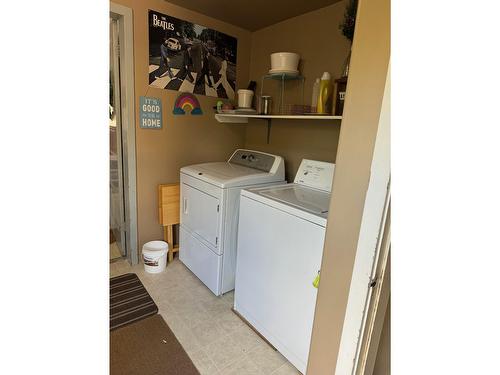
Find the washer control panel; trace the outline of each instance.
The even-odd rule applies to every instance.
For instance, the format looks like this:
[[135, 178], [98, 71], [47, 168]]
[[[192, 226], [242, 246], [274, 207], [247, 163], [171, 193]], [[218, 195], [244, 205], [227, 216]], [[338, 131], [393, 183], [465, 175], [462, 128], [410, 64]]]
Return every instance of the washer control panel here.
[[276, 160], [276, 156], [269, 154], [250, 150], [238, 149], [232, 155], [228, 162], [230, 163], [261, 170], [266, 172], [270, 172]]
[[296, 174], [294, 182], [299, 184], [318, 189], [329, 192], [331, 192], [335, 164], [326, 162], [303, 159]]

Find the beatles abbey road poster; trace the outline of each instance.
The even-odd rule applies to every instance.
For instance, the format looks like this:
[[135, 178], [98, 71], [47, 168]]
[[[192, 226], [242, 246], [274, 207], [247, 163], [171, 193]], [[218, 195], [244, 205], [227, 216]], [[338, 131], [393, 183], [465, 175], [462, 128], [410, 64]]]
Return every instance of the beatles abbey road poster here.
[[224, 33], [166, 15], [149, 9], [149, 85], [153, 87], [222, 98], [235, 99], [236, 75], [237, 39]]

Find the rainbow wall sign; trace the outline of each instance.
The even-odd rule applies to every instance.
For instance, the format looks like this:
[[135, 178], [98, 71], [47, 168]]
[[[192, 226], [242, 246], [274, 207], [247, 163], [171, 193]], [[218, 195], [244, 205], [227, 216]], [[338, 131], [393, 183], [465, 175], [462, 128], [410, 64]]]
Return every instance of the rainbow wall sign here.
[[202, 115], [203, 113], [201, 109], [200, 104], [197, 98], [193, 94], [189, 93], [181, 93], [176, 99], [173, 111], [173, 115], [182, 115], [186, 114], [186, 111], [190, 111], [191, 115]]

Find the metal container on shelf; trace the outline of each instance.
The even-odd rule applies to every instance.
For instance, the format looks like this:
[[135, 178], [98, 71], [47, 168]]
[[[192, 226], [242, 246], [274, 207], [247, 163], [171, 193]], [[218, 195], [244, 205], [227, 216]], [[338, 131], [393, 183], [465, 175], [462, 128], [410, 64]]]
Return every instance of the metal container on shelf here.
[[260, 97], [260, 114], [264, 115], [268, 115], [271, 114], [271, 108], [272, 100], [271, 96], [264, 95]]

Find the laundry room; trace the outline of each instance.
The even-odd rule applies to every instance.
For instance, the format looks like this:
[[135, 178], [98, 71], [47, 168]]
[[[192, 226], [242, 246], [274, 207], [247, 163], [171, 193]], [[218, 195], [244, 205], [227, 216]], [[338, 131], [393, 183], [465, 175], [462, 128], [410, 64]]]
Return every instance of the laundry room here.
[[[143, 374], [319, 374], [335, 368], [345, 370], [355, 362], [357, 374], [388, 374], [390, 309], [388, 282], [381, 282], [378, 290], [369, 291], [366, 278], [388, 274], [390, 236], [383, 231], [389, 226], [389, 185], [390, 3], [384, 0], [334, 0], [253, 2], [157, 0], [114, 0], [110, 2], [110, 300], [111, 374], [127, 374], [140, 367]], [[356, 256], [360, 239], [382, 242], [360, 258]], [[374, 340], [369, 329], [360, 340], [359, 331], [369, 318], [380, 331]], [[148, 339], [163, 331], [169, 343], [159, 349]], [[379, 301], [372, 315], [366, 316], [364, 306], [372, 295]], [[152, 350], [131, 362], [130, 350]], [[326, 349], [334, 346], [337, 354], [331, 357]], [[375, 219], [361, 226], [366, 214]], [[332, 306], [331, 295], [339, 302]], [[343, 322], [344, 313], [352, 320]]]
[[498, 301], [498, 215], [500, 208], [498, 169], [500, 55], [495, 47], [500, 31], [498, 2], [355, 0], [118, 0], [73, 2], [27, 0], [2, 2], [2, 101], [0, 201], [2, 266], [1, 353], [0, 374], [102, 375], [437, 375], [500, 374], [498, 348], [500, 305]]

